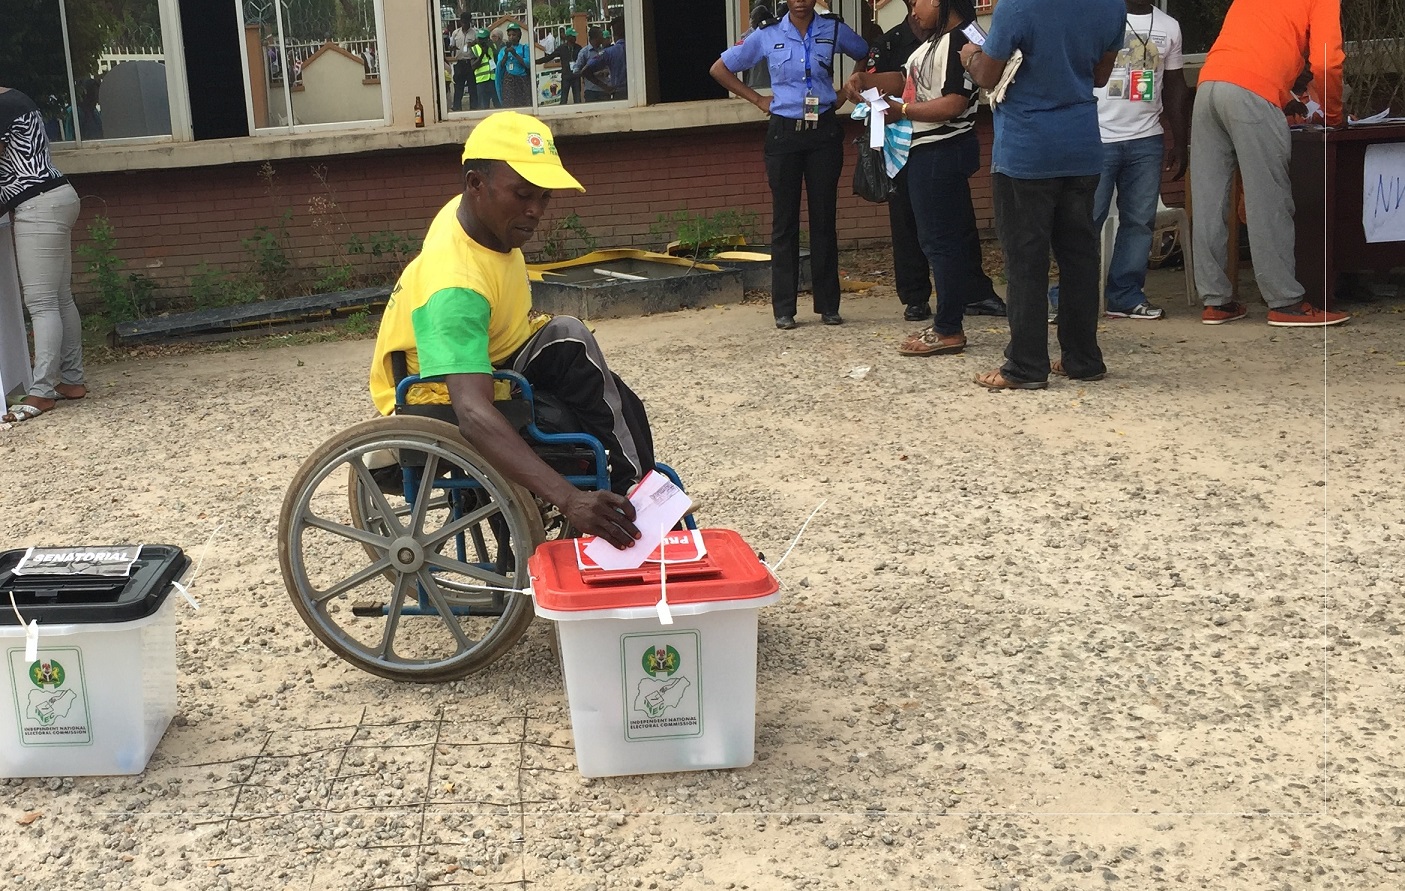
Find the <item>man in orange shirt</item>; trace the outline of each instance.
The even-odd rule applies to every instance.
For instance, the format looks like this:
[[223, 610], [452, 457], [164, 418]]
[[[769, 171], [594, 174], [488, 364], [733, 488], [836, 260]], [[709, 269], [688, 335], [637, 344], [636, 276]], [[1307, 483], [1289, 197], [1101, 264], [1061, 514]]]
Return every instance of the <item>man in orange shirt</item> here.
[[1290, 89], [1307, 61], [1321, 76], [1325, 122], [1328, 127], [1342, 126], [1343, 45], [1339, 0], [1234, 0], [1200, 74], [1192, 121], [1191, 164], [1195, 281], [1205, 305], [1202, 315], [1204, 324], [1221, 324], [1246, 317], [1248, 308], [1231, 300], [1231, 284], [1226, 273], [1228, 204], [1231, 178], [1237, 165], [1242, 176], [1256, 280], [1269, 307], [1268, 325], [1285, 327], [1336, 325], [1349, 320], [1347, 314], [1322, 311], [1309, 302], [1295, 275], [1293, 204], [1289, 177], [1290, 137], [1282, 108], [1291, 96]]

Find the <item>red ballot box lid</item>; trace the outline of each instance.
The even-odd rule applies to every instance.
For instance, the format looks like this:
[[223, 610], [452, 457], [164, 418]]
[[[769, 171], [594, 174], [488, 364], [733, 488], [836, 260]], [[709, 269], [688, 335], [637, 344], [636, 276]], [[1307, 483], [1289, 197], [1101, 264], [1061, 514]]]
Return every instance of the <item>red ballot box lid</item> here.
[[[736, 531], [725, 529], [674, 531], [664, 541], [664, 556], [667, 560], [667, 599], [672, 605], [712, 602], [727, 602], [767, 597], [779, 591], [778, 581]], [[661, 565], [655, 558], [632, 570], [604, 570], [585, 564], [578, 550], [578, 540], [569, 539], [544, 542], [529, 559], [528, 566], [536, 601], [539, 607], [558, 612], [577, 612], [653, 606], [659, 601]], [[701, 547], [691, 536], [701, 536]]]

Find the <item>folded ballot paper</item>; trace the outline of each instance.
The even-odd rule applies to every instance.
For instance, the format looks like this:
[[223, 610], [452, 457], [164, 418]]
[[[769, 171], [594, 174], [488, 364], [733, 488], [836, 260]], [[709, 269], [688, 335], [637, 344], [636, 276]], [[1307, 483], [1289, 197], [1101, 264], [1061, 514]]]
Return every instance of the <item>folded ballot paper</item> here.
[[692, 508], [692, 501], [681, 488], [667, 477], [655, 471], [650, 470], [631, 493], [629, 499], [636, 511], [635, 524], [642, 537], [625, 550], [618, 549], [603, 539], [595, 539], [584, 546], [580, 552], [597, 566], [606, 570], [637, 569], [654, 553], [665, 536]]

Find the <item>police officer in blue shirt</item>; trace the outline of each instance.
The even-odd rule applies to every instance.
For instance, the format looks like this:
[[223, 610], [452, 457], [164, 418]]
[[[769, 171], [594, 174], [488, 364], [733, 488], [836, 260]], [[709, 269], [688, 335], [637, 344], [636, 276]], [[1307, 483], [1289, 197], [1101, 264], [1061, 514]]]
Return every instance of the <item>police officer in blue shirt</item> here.
[[[799, 279], [799, 216], [802, 181], [806, 190], [809, 206], [814, 310], [826, 325], [841, 325], [836, 217], [838, 184], [844, 161], [842, 129], [834, 111], [837, 101], [833, 80], [836, 51], [862, 62], [867, 57], [868, 44], [835, 15], [815, 13], [815, 0], [787, 0], [787, 14], [774, 24], [754, 30], [743, 42], [726, 50], [709, 71], [723, 87], [771, 115], [763, 155], [773, 199], [772, 224], [772, 303], [777, 328], [794, 329]], [[737, 75], [764, 60], [769, 68], [772, 94], [768, 97], [743, 83]]]

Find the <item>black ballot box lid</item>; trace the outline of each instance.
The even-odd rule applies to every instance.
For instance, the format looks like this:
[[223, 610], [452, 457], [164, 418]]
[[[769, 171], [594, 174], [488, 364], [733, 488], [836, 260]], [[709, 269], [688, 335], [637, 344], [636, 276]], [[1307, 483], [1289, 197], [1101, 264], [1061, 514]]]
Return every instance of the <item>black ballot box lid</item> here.
[[[71, 624], [128, 622], [148, 617], [156, 612], [191, 562], [179, 547], [164, 545], [142, 545], [125, 575], [108, 575], [83, 572], [85, 558], [119, 552], [131, 545], [41, 549], [55, 557], [53, 572], [46, 571], [41, 574], [19, 574], [15, 571], [28, 551], [22, 549], [0, 552], [0, 625], [18, 626], [17, 608], [25, 624], [35, 618], [42, 624]], [[64, 570], [57, 568], [61, 564], [70, 568]]]

